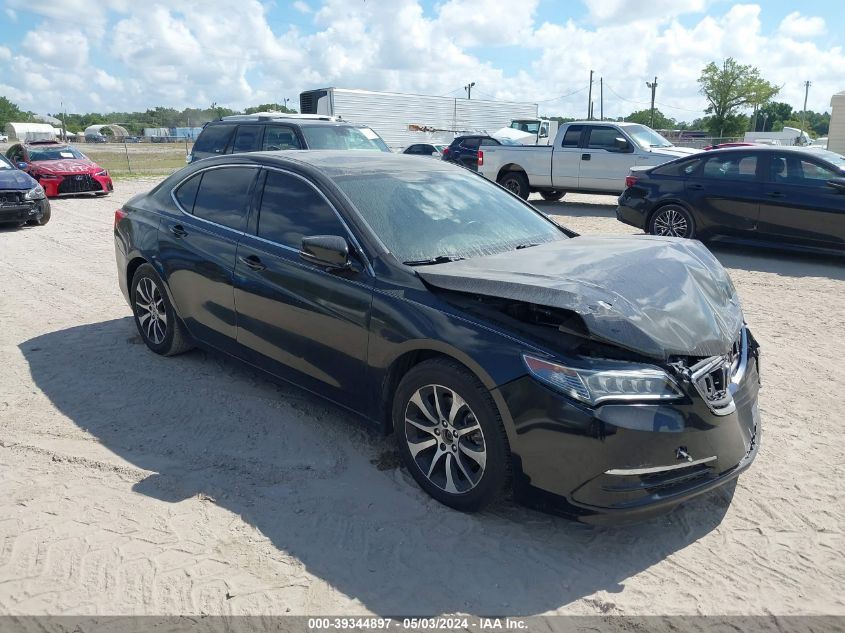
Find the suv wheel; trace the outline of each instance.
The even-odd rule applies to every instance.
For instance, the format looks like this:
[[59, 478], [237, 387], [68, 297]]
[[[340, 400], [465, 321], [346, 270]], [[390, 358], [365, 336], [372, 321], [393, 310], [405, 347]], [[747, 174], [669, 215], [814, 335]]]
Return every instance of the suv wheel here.
[[394, 427], [403, 461], [419, 485], [431, 496], [445, 505], [464, 511], [480, 510], [502, 494], [506, 489], [510, 474], [510, 457], [504, 427], [490, 395], [477, 380], [460, 365], [450, 360], [436, 359], [423, 362], [411, 369], [402, 380], [395, 394], [392, 414]]

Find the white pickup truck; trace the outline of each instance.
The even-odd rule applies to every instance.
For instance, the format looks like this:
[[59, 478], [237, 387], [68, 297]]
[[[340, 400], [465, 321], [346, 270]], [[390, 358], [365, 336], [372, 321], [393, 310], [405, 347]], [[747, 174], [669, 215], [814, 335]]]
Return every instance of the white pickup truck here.
[[649, 127], [638, 124], [601, 121], [577, 121], [561, 125], [551, 146], [487, 146], [478, 153], [478, 170], [483, 176], [500, 184], [524, 199], [533, 191], [539, 192], [547, 200], [560, 200], [567, 191], [596, 193], [619, 194], [625, 189], [625, 179], [631, 167], [637, 165], [651, 166], [700, 151], [695, 149], [676, 147]]

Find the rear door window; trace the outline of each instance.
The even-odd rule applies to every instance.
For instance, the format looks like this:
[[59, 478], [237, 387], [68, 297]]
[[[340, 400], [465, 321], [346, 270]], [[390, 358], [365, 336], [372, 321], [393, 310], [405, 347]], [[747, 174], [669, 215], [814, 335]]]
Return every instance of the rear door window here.
[[261, 144], [262, 134], [265, 127], [258, 125], [243, 125], [238, 127], [234, 142], [232, 148], [233, 153], [257, 151]]
[[469, 138], [463, 140], [460, 145], [463, 148], [469, 150], [477, 150], [480, 144], [480, 138]]
[[756, 179], [757, 156], [753, 154], [746, 154], [732, 152], [724, 154], [712, 156], [705, 159], [701, 177], [710, 179], [752, 181]]
[[285, 150], [293, 150], [302, 149], [301, 144], [294, 130], [287, 126], [281, 126], [271, 125], [266, 128], [262, 149], [266, 151]]
[[206, 170], [203, 172], [193, 207], [193, 214], [197, 217], [239, 231], [243, 231], [246, 223], [246, 218], [250, 203], [252, 185], [258, 170], [250, 167], [233, 167]]
[[187, 180], [176, 189], [174, 194], [179, 205], [185, 212], [192, 214], [197, 193], [202, 177], [202, 173], [195, 175]]
[[200, 153], [223, 154], [229, 142], [235, 127], [234, 125], [221, 124], [208, 126], [202, 131], [193, 148], [194, 153]]
[[480, 146], [496, 146], [500, 145], [500, 143], [494, 139], [493, 139], [483, 138], [485, 139], [481, 139]]
[[314, 187], [302, 179], [293, 175], [275, 171], [268, 171], [261, 202], [257, 233], [258, 237], [299, 250], [303, 236], [328, 235], [346, 236], [346, 230], [330, 205]]
[[580, 138], [583, 130], [583, 126], [579, 125], [569, 126], [566, 131], [562, 143], [562, 147], [575, 148], [579, 147]]

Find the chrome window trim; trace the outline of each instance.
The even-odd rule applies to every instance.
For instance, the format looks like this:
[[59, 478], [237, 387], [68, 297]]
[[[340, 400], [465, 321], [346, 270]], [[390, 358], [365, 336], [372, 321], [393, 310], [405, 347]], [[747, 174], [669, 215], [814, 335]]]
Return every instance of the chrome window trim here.
[[186, 211], [177, 200], [175, 193], [186, 181], [204, 172], [218, 169], [235, 167], [240, 168], [248, 168], [260, 170], [260, 166], [256, 165], [240, 164], [228, 164], [224, 165], [215, 165], [203, 168], [192, 173], [181, 180], [171, 189], [170, 196], [179, 211], [186, 216], [208, 224], [225, 230], [237, 235], [242, 236], [246, 234], [245, 231], [240, 231], [231, 227], [217, 223], [195, 215]]
[[665, 466], [650, 467], [626, 469], [612, 469], [605, 471], [605, 474], [617, 476], [631, 476], [653, 474], [670, 471], [678, 470], [710, 462], [716, 460], [718, 456], [712, 456], [702, 459]]

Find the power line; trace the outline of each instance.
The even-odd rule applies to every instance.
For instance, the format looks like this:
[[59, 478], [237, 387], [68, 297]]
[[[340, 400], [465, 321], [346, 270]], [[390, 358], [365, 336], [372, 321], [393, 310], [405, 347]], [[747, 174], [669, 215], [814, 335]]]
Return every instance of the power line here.
[[576, 94], [587, 90], [587, 86], [583, 86], [583, 87], [566, 94], [554, 98], [543, 100], [538, 101], [535, 103], [547, 103], [560, 100]]

